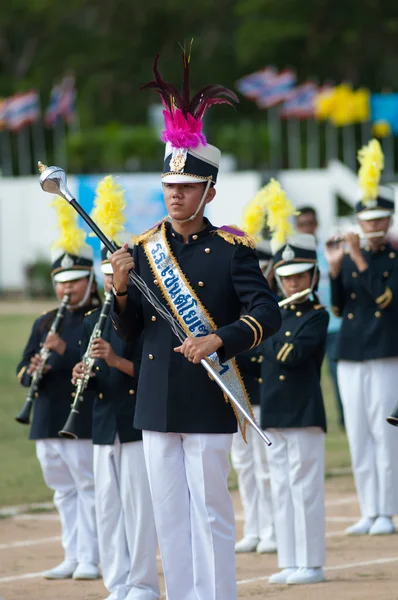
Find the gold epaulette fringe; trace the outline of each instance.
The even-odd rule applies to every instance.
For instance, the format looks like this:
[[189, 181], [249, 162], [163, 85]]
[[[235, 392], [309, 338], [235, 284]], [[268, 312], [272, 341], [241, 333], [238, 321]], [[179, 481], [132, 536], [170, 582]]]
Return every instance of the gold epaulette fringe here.
[[98, 308], [95, 308], [89, 311], [84, 314], [84, 317], [86, 317], [99, 310], [100, 310], [99, 306]]
[[167, 217], [158, 222], [153, 226], [141, 234], [132, 236], [131, 240], [134, 245], [138, 245], [148, 240], [154, 232], [158, 230], [161, 225], [166, 219]]
[[235, 234], [231, 231], [227, 231], [220, 228], [216, 229], [216, 233], [230, 244], [234, 244], [238, 243], [251, 248], [255, 248], [256, 244], [255, 239], [251, 236], [246, 233], [235, 225], [229, 225], [228, 228], [240, 232]]
[[313, 306], [313, 309], [316, 310], [324, 309], [325, 307], [325, 306], [321, 304], [317, 304]]

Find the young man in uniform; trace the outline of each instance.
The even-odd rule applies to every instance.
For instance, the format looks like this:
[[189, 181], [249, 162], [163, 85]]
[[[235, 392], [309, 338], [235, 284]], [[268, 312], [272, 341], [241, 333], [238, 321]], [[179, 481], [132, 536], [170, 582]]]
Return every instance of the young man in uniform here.
[[[112, 256], [115, 302], [112, 316], [119, 333], [127, 339], [143, 332], [143, 350], [134, 426], [143, 430], [144, 448], [168, 600], [233, 600], [237, 598], [234, 549], [235, 533], [233, 508], [227, 482], [232, 435], [238, 429], [234, 410], [200, 364], [200, 359], [208, 357], [221, 378], [233, 387], [235, 395], [250, 410], [241, 377], [233, 357], [243, 351], [255, 346], [279, 329], [280, 311], [260, 270], [251, 241], [243, 232], [233, 227], [215, 227], [203, 215], [205, 206], [214, 198], [220, 151], [207, 143], [202, 133], [201, 119], [207, 107], [223, 98], [235, 99], [235, 95], [219, 85], [206, 87], [191, 100], [185, 84], [182, 96], [159, 76], [156, 61], [154, 87], [161, 93], [165, 108], [166, 129], [162, 139], [167, 142], [162, 181], [165, 204], [170, 217], [137, 238], [132, 259], [125, 245]], [[188, 336], [182, 344], [171, 329], [134, 287], [128, 285], [128, 272], [134, 268], [149, 287], [167, 306]], [[189, 58], [184, 53], [184, 80], [188, 81]]]
[[381, 534], [390, 534], [395, 532], [392, 516], [398, 513], [398, 440], [395, 430], [385, 421], [395, 406], [398, 384], [398, 338], [396, 333], [398, 324], [398, 257], [386, 239], [394, 209], [394, 188], [378, 185], [383, 162], [383, 157], [379, 142], [373, 140], [359, 154], [361, 165], [359, 176], [361, 199], [355, 208], [367, 247], [362, 249], [359, 236], [354, 233], [346, 234], [344, 241], [329, 241], [326, 255], [330, 268], [333, 313], [343, 318], [337, 349], [339, 386], [342, 398], [353, 469], [362, 518], [346, 530], [348, 535]]

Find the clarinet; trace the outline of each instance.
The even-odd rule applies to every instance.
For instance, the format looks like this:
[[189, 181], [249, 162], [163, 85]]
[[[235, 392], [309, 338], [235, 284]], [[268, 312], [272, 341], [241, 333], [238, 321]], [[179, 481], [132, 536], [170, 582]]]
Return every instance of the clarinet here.
[[[16, 421], [22, 424], [30, 424], [30, 416], [34, 400], [34, 399], [38, 394], [38, 389], [41, 381], [44, 375], [44, 370], [52, 351], [42, 346], [39, 354], [40, 358], [39, 366], [38, 367], [32, 376], [32, 379], [28, 395], [20, 412], [16, 417]], [[46, 341], [50, 333], [57, 333], [59, 329], [69, 301], [69, 295], [64, 295], [60, 306], [56, 314], [55, 318], [47, 335]]]
[[93, 342], [97, 339], [102, 337], [105, 324], [109, 314], [112, 302], [112, 292], [107, 292], [105, 296], [105, 300], [98, 320], [93, 329], [90, 339], [82, 360], [85, 366], [84, 375], [77, 380], [73, 403], [71, 406], [71, 410], [67, 420], [63, 428], [58, 433], [61, 437], [69, 439], [78, 439], [77, 428], [78, 417], [80, 413], [80, 405], [84, 399], [84, 393], [88, 385], [95, 360], [90, 356]]

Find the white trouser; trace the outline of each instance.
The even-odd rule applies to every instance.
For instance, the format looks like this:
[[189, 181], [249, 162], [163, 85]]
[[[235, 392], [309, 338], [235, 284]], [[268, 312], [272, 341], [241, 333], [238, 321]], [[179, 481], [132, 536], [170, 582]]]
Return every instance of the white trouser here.
[[278, 556], [278, 563], [281, 568], [296, 567], [321, 567], [325, 561], [325, 521], [324, 498], [324, 441], [325, 435], [322, 429], [318, 427], [267, 429], [273, 442], [267, 453], [270, 472]]
[[387, 423], [386, 419], [394, 409], [398, 396], [398, 357], [360, 362], [348, 361], [338, 361], [338, 380], [344, 411], [346, 429], [349, 442], [353, 470], [362, 516], [373, 517], [381, 515], [391, 516], [398, 513], [398, 433], [396, 428]]
[[[270, 478], [266, 452], [266, 444], [254, 429], [247, 426], [247, 445], [244, 441], [240, 432], [234, 434], [231, 452], [231, 460], [238, 477], [239, 490], [245, 518], [244, 531], [244, 537], [253, 537], [268, 542], [273, 540], [275, 534], [274, 530]], [[260, 419], [260, 406], [254, 404], [252, 408], [257, 423]]]
[[65, 559], [76, 560], [80, 563], [99, 563], [95, 515], [94, 478], [93, 473], [93, 449], [91, 440], [71, 440], [61, 439], [50, 439], [36, 440], [36, 453], [41, 466], [45, 482], [50, 489], [54, 490], [54, 503], [58, 510], [60, 515], [62, 530], [62, 543], [65, 553]]
[[151, 500], [143, 450], [143, 443], [139, 441], [121, 444], [117, 436], [114, 445], [94, 445], [94, 469], [96, 500], [96, 510], [100, 559], [105, 587], [112, 593], [112, 600], [156, 600], [159, 596], [158, 577], [156, 559], [157, 542]]
[[156, 527], [166, 583], [167, 600], [237, 600], [234, 545], [235, 541], [235, 527], [233, 506], [227, 483], [230, 466], [228, 456], [231, 448], [232, 434], [184, 434], [143, 431], [144, 450], [153, 504]]

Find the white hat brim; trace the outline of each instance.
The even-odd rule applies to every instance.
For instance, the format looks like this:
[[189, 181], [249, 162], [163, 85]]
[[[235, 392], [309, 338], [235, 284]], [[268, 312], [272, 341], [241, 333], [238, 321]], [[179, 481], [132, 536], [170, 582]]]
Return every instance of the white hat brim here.
[[162, 176], [162, 183], [173, 183], [177, 184], [192, 183], [207, 183], [208, 178], [204, 178], [196, 177], [180, 174], [171, 174], [169, 175]]
[[366, 221], [379, 219], [388, 217], [392, 216], [392, 211], [391, 211], [387, 209], [368, 209], [370, 210], [365, 209], [357, 214], [359, 220]]
[[63, 283], [80, 279], [86, 277], [90, 276], [90, 271], [86, 270], [79, 270], [75, 269], [73, 270], [69, 270], [63, 271], [56, 273], [53, 277], [54, 282], [59, 283]]
[[301, 273], [314, 268], [315, 264], [313, 263], [292, 263], [288, 265], [282, 265], [275, 270], [277, 275], [283, 277]]
[[113, 275], [113, 271], [112, 264], [109, 262], [101, 264], [100, 268], [102, 273], [106, 275]]

